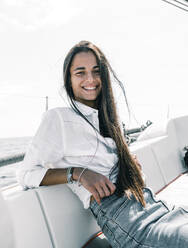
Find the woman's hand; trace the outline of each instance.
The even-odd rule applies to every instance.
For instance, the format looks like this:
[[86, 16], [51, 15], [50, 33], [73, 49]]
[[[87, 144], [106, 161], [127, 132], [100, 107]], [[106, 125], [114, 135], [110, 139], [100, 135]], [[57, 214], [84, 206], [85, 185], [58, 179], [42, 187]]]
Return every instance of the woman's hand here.
[[[114, 192], [116, 188], [114, 184], [106, 177], [100, 174], [95, 172], [88, 169], [87, 168], [81, 176], [80, 181], [83, 186], [91, 193], [99, 205], [100, 203], [102, 198], [105, 197], [109, 196], [114, 193]], [[73, 176], [73, 180], [78, 180], [78, 178], [83, 169], [84, 168], [74, 168]]]

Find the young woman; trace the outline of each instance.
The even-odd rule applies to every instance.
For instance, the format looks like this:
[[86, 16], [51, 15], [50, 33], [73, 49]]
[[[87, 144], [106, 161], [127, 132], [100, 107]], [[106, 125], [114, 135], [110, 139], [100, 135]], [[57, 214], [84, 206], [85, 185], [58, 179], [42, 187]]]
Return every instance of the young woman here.
[[66, 183], [81, 200], [85, 208], [90, 208], [102, 230], [108, 239], [112, 247], [147, 248], [153, 247], [158, 248], [168, 247], [173, 248], [183, 248], [188, 247], [188, 214], [183, 208], [171, 209], [161, 201], [156, 201], [150, 189], [144, 187], [140, 166], [131, 155], [129, 151], [121, 130], [116, 111], [111, 83], [111, 75], [120, 84], [106, 58], [99, 48], [87, 41], [81, 41], [70, 50], [64, 61], [64, 86], [70, 102], [70, 107], [64, 108], [57, 108], [47, 111], [39, 128], [26, 154], [23, 165], [18, 172], [18, 181], [26, 188], [37, 187], [41, 185], [49, 185]]

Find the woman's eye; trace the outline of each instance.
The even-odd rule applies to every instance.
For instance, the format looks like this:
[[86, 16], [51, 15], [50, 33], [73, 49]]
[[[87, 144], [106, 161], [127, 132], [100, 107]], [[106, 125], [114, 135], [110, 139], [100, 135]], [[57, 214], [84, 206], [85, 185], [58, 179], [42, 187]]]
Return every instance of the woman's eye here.
[[100, 71], [98, 70], [93, 72], [98, 75], [100, 74]]
[[85, 73], [83, 72], [77, 72], [76, 75], [83, 75]]

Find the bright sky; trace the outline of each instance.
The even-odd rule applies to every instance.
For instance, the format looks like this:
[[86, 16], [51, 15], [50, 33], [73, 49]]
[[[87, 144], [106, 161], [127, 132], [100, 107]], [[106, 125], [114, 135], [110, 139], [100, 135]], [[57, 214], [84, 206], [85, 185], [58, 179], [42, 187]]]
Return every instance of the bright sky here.
[[[127, 96], [133, 112], [140, 124], [142, 124], [149, 119], [153, 120], [166, 117], [169, 105], [170, 109], [169, 114], [173, 116], [175, 110], [177, 114], [184, 114], [188, 101], [187, 97], [188, 35], [187, 25], [188, 21], [188, 13], [172, 6], [160, 0], [137, 0], [133, 1], [123, 0], [97, 0], [93, 2], [86, 0], [71, 0], [67, 1], [57, 0], [1, 0], [0, 5], [0, 111], [1, 118], [0, 129], [0, 138], [7, 137], [30, 136], [34, 135], [41, 119], [42, 114], [45, 110], [45, 96], [49, 96], [49, 108], [65, 105], [58, 92], [59, 87], [62, 82], [62, 66], [64, 57], [72, 46], [80, 40], [90, 40], [102, 49], [110, 61], [120, 79], [125, 85]], [[125, 105], [121, 103], [120, 108], [122, 118], [126, 120], [127, 114]]]

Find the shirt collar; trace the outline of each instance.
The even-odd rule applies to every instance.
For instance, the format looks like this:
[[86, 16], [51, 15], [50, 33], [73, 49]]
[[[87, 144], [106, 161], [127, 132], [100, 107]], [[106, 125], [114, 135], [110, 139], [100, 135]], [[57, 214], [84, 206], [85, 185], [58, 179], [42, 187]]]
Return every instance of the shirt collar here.
[[86, 116], [87, 116], [91, 115], [95, 113], [96, 114], [97, 113], [98, 115], [98, 110], [90, 107], [84, 104], [77, 101], [74, 101], [75, 104], [82, 113], [83, 114]]

